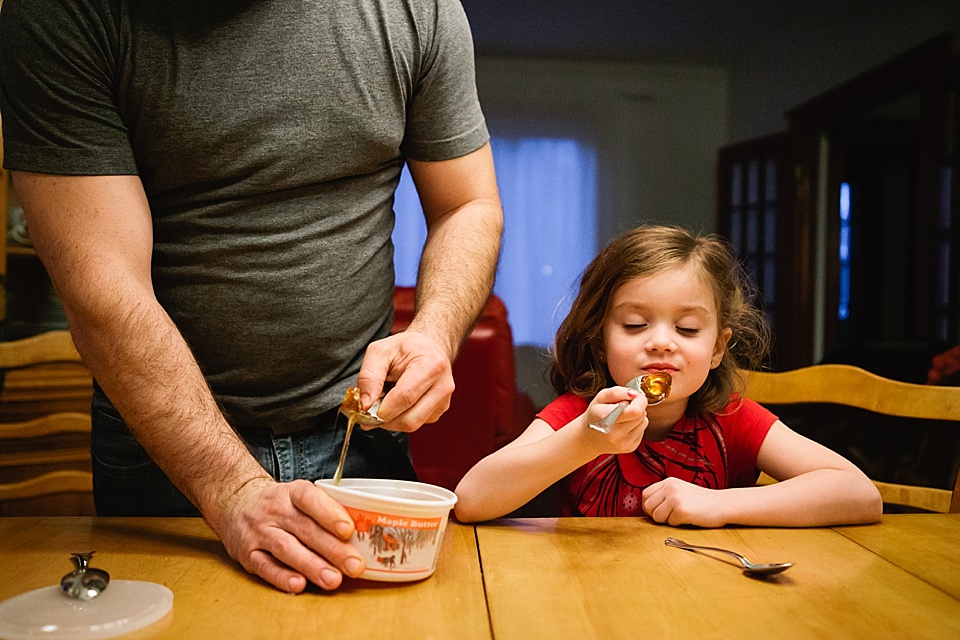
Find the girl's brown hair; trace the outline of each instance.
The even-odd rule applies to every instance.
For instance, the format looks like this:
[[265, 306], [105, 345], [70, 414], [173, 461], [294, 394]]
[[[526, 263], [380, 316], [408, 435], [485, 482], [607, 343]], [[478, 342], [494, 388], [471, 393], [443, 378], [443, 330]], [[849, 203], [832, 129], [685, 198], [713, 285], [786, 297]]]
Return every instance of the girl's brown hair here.
[[744, 386], [741, 369], [758, 369], [769, 352], [770, 333], [762, 312], [754, 305], [755, 289], [725, 241], [717, 236], [695, 236], [681, 228], [665, 226], [641, 226], [618, 236], [593, 260], [583, 273], [578, 294], [555, 337], [552, 360], [548, 372], [552, 384], [558, 395], [570, 391], [584, 398], [591, 398], [602, 389], [615, 384], [601, 356], [603, 323], [613, 294], [622, 284], [635, 278], [649, 276], [672, 267], [693, 264], [713, 290], [718, 310], [719, 329], [731, 328], [732, 335], [719, 366], [711, 370], [704, 384], [689, 400], [688, 413], [717, 412], [727, 405], [733, 393], [742, 393]]

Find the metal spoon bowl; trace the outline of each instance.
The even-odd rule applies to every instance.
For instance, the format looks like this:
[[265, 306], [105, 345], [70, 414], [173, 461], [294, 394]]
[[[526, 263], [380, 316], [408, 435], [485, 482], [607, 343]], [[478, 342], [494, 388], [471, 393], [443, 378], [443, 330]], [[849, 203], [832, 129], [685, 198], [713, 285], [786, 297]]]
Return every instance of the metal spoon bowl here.
[[377, 414], [382, 398], [376, 400], [369, 409], [363, 410], [359, 404], [359, 390], [355, 388], [351, 388], [347, 393], [347, 398], [340, 408], [340, 412], [355, 424], [359, 424], [363, 426], [381, 426], [385, 422]]
[[681, 540], [673, 537], [668, 537], [665, 541], [665, 545], [693, 552], [708, 551], [713, 551], [723, 553], [732, 556], [738, 560], [742, 566], [743, 571], [746, 575], [755, 576], [766, 576], [776, 574], [781, 572], [792, 566], [792, 563], [753, 563], [743, 556], [735, 552], [721, 548], [688, 544]]
[[[669, 394], [672, 379], [669, 373], [663, 372], [656, 372], [652, 374], [643, 374], [628, 381], [625, 386], [644, 393], [648, 400], [648, 406], [654, 406], [664, 400]], [[614, 423], [629, 403], [629, 401], [622, 401], [608, 414], [596, 423], [590, 423], [588, 426], [603, 433], [610, 433]]]
[[360, 408], [359, 399], [359, 389], [351, 388], [347, 392], [344, 402], [340, 408], [340, 412], [349, 418], [339, 460], [333, 476], [333, 485], [339, 485], [341, 481], [353, 428], [356, 423], [365, 426], [380, 426], [385, 422], [377, 416], [377, 411], [380, 405], [382, 398], [375, 401], [367, 411]]
[[64, 575], [60, 581], [61, 590], [69, 597], [81, 600], [90, 600], [100, 595], [108, 586], [110, 579], [109, 575], [105, 570], [89, 567], [89, 561], [95, 551], [74, 553], [71, 557], [76, 566], [75, 570]]

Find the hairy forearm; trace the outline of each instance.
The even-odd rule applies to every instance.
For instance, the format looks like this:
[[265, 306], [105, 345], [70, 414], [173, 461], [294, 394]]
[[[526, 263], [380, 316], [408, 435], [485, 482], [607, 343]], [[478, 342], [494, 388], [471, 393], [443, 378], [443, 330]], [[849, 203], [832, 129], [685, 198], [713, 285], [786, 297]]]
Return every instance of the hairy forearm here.
[[445, 215], [430, 227], [420, 263], [417, 288], [417, 313], [409, 329], [432, 335], [447, 346], [451, 361], [455, 358], [463, 340], [475, 322], [491, 292], [499, 253], [502, 228], [502, 215], [498, 199], [473, 201]]
[[171, 320], [148, 291], [118, 276], [111, 286], [88, 290], [81, 297], [68, 295], [66, 305], [73, 334], [78, 349], [97, 380], [141, 444], [181, 491], [206, 515], [215, 519], [235, 493], [252, 478], [267, 477], [225, 420], [190, 350]]
[[153, 238], [149, 205], [137, 176], [65, 176], [15, 172], [13, 177], [31, 228], [31, 236], [66, 310], [73, 338], [85, 362], [144, 448], [171, 479], [207, 516], [217, 519], [231, 497], [248, 481], [266, 475], [225, 421], [184, 339], [155, 298], [150, 273]]

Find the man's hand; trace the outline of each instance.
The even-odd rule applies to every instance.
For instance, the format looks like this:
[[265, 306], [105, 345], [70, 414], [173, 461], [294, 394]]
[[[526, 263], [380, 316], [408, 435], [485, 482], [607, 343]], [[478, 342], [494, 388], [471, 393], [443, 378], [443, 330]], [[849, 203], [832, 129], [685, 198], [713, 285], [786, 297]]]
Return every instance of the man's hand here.
[[280, 590], [299, 594], [311, 582], [326, 590], [336, 589], [341, 584], [343, 574], [356, 578], [365, 571], [365, 562], [357, 550], [348, 542], [354, 531], [354, 523], [344, 508], [319, 487], [305, 480], [281, 483], [261, 478], [247, 484], [231, 506], [223, 512], [218, 521], [207, 520], [223, 542], [228, 553], [250, 573], [257, 575]]
[[435, 422], [449, 407], [454, 385], [451, 359], [443, 344], [425, 333], [409, 330], [372, 343], [367, 348], [358, 378], [362, 404], [366, 409], [382, 393], [385, 381], [395, 383], [384, 398], [377, 414], [386, 421], [382, 428], [398, 431], [412, 432], [424, 424]]

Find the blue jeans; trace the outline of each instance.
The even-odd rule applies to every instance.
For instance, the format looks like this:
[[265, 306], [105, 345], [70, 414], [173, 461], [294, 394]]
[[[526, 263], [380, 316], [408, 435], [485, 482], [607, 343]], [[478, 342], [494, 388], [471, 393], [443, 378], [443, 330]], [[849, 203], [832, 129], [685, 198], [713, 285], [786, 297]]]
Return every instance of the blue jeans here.
[[[94, 479], [94, 494], [97, 513], [102, 516], [200, 516], [198, 509], [179, 491], [139, 444], [116, 411], [100, 393], [95, 393], [93, 404], [91, 448]], [[251, 453], [271, 476], [282, 482], [298, 479], [313, 480], [332, 477], [339, 458], [345, 432], [345, 419], [334, 409], [318, 416], [312, 428], [279, 435], [267, 428], [235, 428]], [[345, 477], [389, 478], [415, 480], [406, 434], [378, 429], [366, 432], [358, 428], [353, 431], [344, 473]]]

